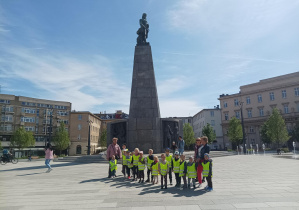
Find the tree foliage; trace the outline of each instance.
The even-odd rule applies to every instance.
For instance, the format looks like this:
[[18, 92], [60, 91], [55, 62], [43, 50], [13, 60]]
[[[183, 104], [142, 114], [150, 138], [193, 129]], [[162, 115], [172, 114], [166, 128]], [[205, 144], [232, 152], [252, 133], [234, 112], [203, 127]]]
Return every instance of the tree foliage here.
[[238, 145], [242, 144], [243, 136], [242, 128], [240, 120], [235, 117], [234, 117], [229, 121], [228, 136], [233, 145]]
[[261, 141], [266, 144], [271, 144], [271, 140], [268, 136], [267, 133], [268, 127], [267, 129], [267, 125], [265, 122], [261, 127], [260, 135], [261, 137]]
[[107, 145], [107, 129], [103, 129], [101, 133], [99, 141], [99, 145], [102, 147], [106, 147]]
[[271, 142], [276, 143], [277, 147], [279, 147], [279, 144], [285, 143], [290, 137], [287, 130], [284, 119], [282, 117], [280, 114], [278, 109], [276, 108], [274, 108], [272, 113], [268, 120], [265, 122], [267, 129], [266, 133], [267, 135], [267, 136]]
[[20, 150], [26, 147], [34, 146], [35, 144], [35, 140], [32, 132], [27, 131], [22, 127], [18, 128], [13, 134], [10, 142], [10, 146], [13, 147], [18, 148]]
[[211, 143], [216, 139], [216, 135], [212, 126], [208, 123], [207, 124], [207, 125], [203, 127], [202, 131], [203, 135], [207, 136], [208, 138], [209, 143]]
[[53, 140], [54, 145], [55, 143], [55, 148], [60, 151], [60, 155], [61, 153], [61, 151], [67, 149], [70, 144], [70, 141], [68, 133], [65, 129], [65, 126], [63, 122], [62, 122], [59, 127], [55, 133]]
[[188, 148], [195, 143], [195, 140], [193, 128], [189, 123], [185, 123], [183, 127], [183, 138], [185, 142], [185, 144]]

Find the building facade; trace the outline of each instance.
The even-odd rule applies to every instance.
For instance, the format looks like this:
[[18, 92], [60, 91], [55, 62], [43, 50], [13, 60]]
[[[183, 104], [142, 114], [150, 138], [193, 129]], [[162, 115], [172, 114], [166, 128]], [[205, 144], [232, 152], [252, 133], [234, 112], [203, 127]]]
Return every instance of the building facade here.
[[221, 123], [221, 110], [218, 105], [213, 109], [204, 109], [199, 112], [193, 116], [193, 129], [195, 137], [198, 137], [203, 136], [202, 129], [209, 123], [213, 128], [216, 135], [216, 140], [212, 143], [211, 144], [211, 149], [220, 149], [220, 150], [224, 148], [223, 137], [223, 135]]
[[70, 113], [71, 107], [71, 103], [69, 102], [56, 101], [32, 98], [27, 97], [3, 94], [0, 94], [1, 122], [0, 120], [0, 140], [2, 144], [2, 147], [6, 148], [10, 146], [10, 140], [13, 132], [22, 126], [27, 131], [33, 132], [36, 143], [34, 148], [27, 148], [27, 150], [30, 149], [34, 154], [34, 150], [38, 150], [44, 148], [46, 142], [49, 141], [50, 135], [54, 136], [53, 135], [61, 122], [64, 122], [66, 129], [69, 130]]
[[231, 148], [231, 144], [228, 138], [225, 134], [227, 134], [229, 120], [234, 116], [239, 119], [241, 119], [241, 110], [242, 108], [247, 145], [259, 146], [260, 147], [262, 143], [260, 139], [260, 131], [261, 127], [271, 114], [273, 108], [279, 109], [282, 116], [285, 120], [288, 131], [291, 131], [299, 117], [299, 72], [288, 74], [272, 78], [261, 80], [259, 82], [247, 85], [241, 86], [239, 93], [228, 95], [223, 94], [219, 97], [221, 108], [222, 122], [224, 139], [226, 147]]
[[[88, 142], [88, 138], [90, 138], [90, 152], [91, 154], [95, 154], [99, 145], [99, 141], [101, 128], [101, 119], [97, 116], [87, 111], [82, 112], [78, 112], [74, 111], [72, 113], [71, 111], [70, 122], [70, 138], [71, 144], [69, 152], [69, 155], [85, 155], [87, 154]], [[90, 129], [90, 134], [89, 131], [89, 127]]]

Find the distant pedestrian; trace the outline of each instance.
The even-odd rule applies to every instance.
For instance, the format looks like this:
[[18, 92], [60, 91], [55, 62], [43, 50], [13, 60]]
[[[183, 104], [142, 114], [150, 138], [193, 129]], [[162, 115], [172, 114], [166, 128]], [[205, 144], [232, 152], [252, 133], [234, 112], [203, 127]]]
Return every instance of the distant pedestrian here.
[[171, 148], [173, 153], [173, 157], [177, 148], [177, 146], [174, 140], [172, 143], [172, 144]]
[[48, 168], [49, 169], [45, 172], [48, 173], [52, 170], [51, 164], [50, 166], [50, 162], [53, 158], [53, 152], [52, 145], [49, 143], [47, 143], [47, 145], [45, 149], [44, 148], [45, 152], [45, 164]]
[[[107, 154], [106, 158], [109, 162], [114, 154], [116, 160], [120, 159], [121, 157], [122, 159], [122, 153], [119, 145], [117, 144], [118, 138], [114, 137], [112, 140], [113, 142], [108, 146], [107, 150]], [[111, 178], [110, 173], [110, 163], [109, 165], [108, 178]]]
[[178, 147], [179, 155], [183, 155], [184, 150], [185, 142], [182, 137], [183, 136], [179, 136]]

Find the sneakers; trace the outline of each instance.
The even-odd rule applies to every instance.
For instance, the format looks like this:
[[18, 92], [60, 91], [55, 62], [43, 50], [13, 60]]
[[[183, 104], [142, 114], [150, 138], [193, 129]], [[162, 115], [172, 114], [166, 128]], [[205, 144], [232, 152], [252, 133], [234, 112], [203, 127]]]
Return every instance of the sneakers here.
[[140, 179], [138, 183], [141, 183], [141, 181]]
[[150, 182], [148, 178], [145, 182]]
[[167, 186], [165, 186], [165, 189], [167, 189]]
[[173, 185], [171, 181], [170, 184], [171, 185]]
[[203, 189], [206, 190], [209, 188], [208, 185]]
[[132, 177], [128, 176], [128, 180], [129, 179]]
[[48, 173], [52, 170], [54, 169], [50, 168], [45, 172]]
[[193, 189], [197, 188], [195, 187], [197, 186], [193, 185]]
[[213, 188], [209, 187], [207, 188], [207, 192], [209, 192], [213, 191]]
[[201, 184], [199, 184], [198, 187], [199, 189], [201, 186]]

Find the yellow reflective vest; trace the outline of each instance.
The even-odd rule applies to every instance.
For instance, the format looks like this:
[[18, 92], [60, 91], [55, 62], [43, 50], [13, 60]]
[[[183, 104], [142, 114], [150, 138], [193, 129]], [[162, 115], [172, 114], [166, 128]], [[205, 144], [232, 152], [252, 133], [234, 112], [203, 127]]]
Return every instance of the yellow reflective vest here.
[[164, 164], [161, 162], [159, 162], [160, 166], [160, 172], [162, 176], [163, 174], [163, 176], [167, 174], [167, 171], [169, 167], [169, 164], [166, 160], [166, 163]]
[[138, 164], [139, 159], [140, 155], [137, 155], [137, 157], [134, 153], [133, 156], [133, 166], [137, 166]]
[[141, 161], [145, 161], [144, 160], [144, 158], [140, 159], [142, 160], [140, 161], [138, 161], [138, 170], [140, 171], [145, 169], [145, 164], [141, 163]]
[[187, 174], [188, 178], [196, 178], [197, 177], [197, 173], [194, 161], [193, 164], [191, 166], [187, 166]]
[[180, 171], [180, 160], [179, 158], [176, 162], [175, 159], [171, 160], [173, 161], [173, 172], [175, 173], [179, 173]]
[[[213, 163], [209, 161], [206, 163], [202, 162], [203, 170], [202, 175], [203, 173], [203, 177], [208, 177], [210, 169], [210, 164], [211, 164]], [[211, 177], [214, 177], [212, 175], [211, 173]]]
[[128, 159], [127, 157], [127, 162], [128, 168], [132, 168], [133, 167], [132, 160], [133, 157], [131, 155]]
[[125, 155], [122, 155], [122, 161], [123, 165], [127, 165], [127, 160]]
[[151, 164], [155, 161], [153, 160], [151, 160], [148, 155], [147, 160], [147, 168], [150, 169], [151, 168]]
[[158, 171], [158, 167], [159, 163], [158, 161], [155, 165], [154, 163], [151, 169], [152, 171], [152, 175], [155, 176], [153, 175], [158, 175], [159, 174]]
[[172, 155], [168, 155], [170, 156], [166, 156], [166, 160], [169, 164], [169, 168], [171, 168], [172, 159]]
[[184, 176], [184, 171], [186, 162], [184, 161], [180, 164], [179, 171], [179, 177], [180, 177]]
[[109, 161], [110, 165], [110, 171], [116, 170], [115, 171], [117, 170], [117, 160], [113, 160], [115, 161], [111, 160]]

